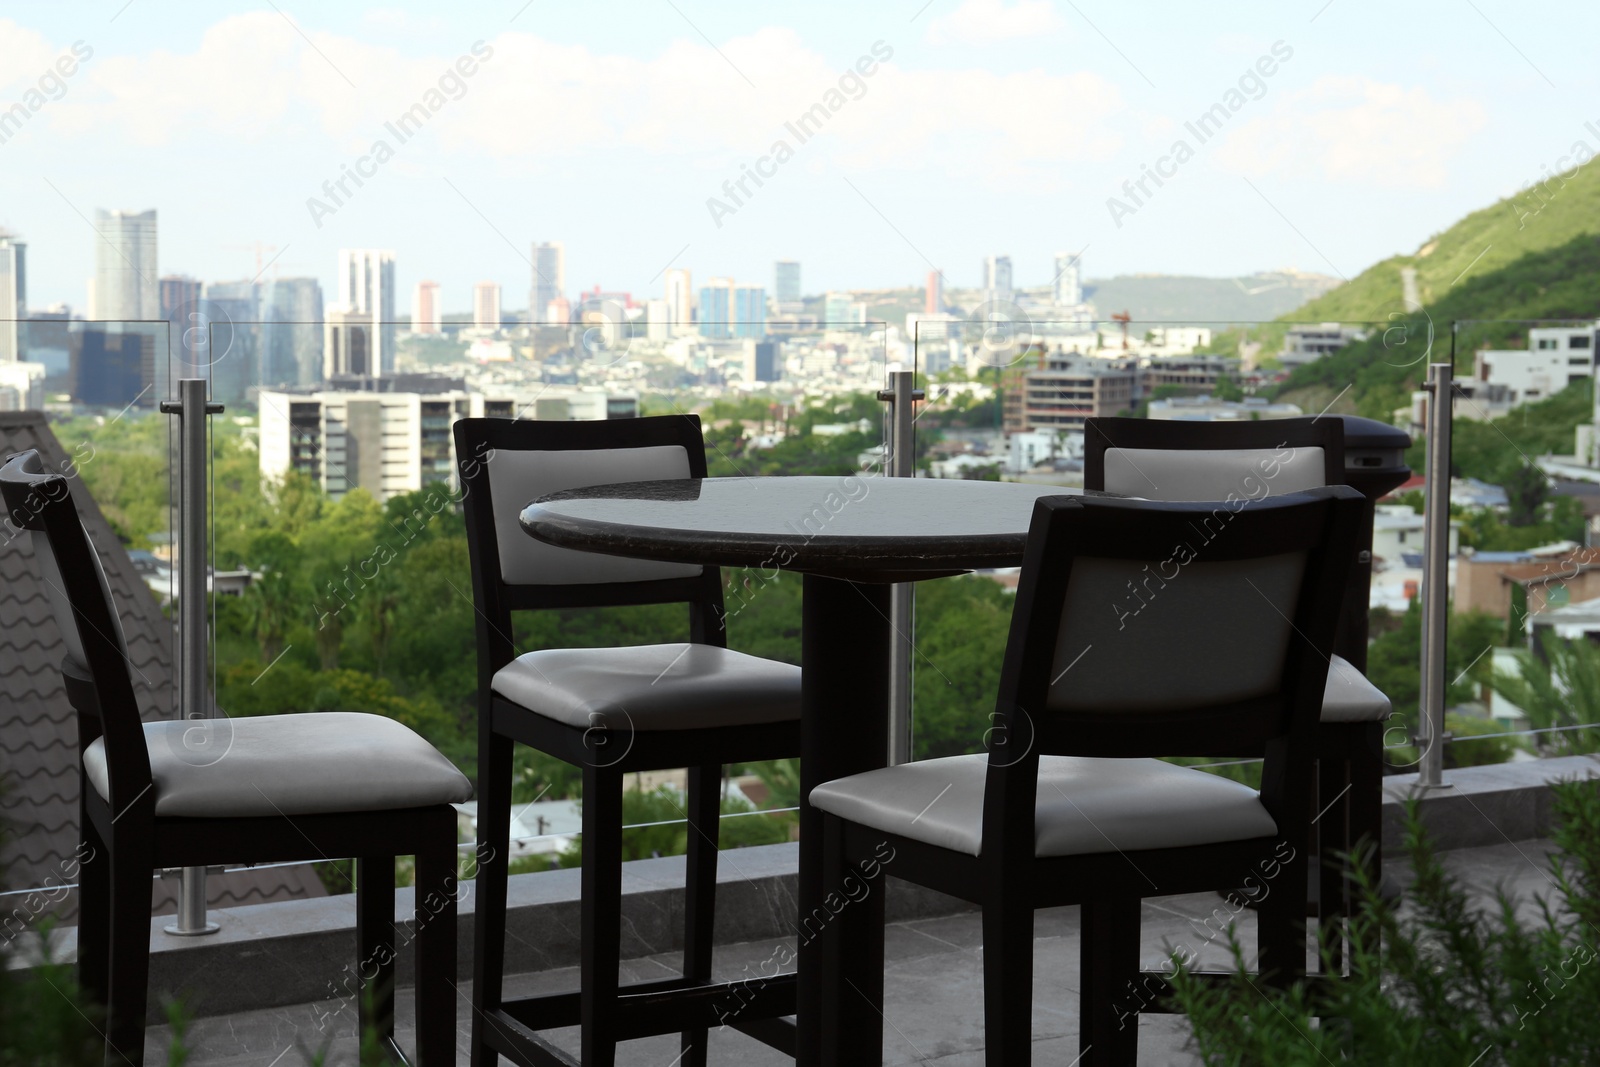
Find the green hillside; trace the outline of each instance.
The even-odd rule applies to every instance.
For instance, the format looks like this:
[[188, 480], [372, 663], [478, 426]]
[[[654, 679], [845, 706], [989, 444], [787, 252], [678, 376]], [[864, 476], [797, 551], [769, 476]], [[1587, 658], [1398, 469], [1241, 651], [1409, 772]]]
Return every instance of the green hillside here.
[[1559, 178], [1470, 214], [1427, 241], [1412, 255], [1397, 255], [1373, 265], [1353, 279], [1297, 309], [1292, 317], [1299, 320], [1332, 321], [1385, 321], [1391, 312], [1405, 309], [1402, 272], [1408, 267], [1416, 271], [1417, 296], [1423, 306], [1433, 305], [1472, 280], [1507, 267], [1530, 254], [1555, 250], [1581, 235], [1600, 235], [1600, 166], [1588, 166], [1564, 182]]

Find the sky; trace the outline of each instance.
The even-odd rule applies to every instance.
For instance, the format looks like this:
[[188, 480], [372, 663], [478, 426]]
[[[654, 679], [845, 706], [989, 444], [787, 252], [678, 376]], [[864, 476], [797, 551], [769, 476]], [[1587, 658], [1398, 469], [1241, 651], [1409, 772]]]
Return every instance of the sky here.
[[477, 0], [470, 4], [197, 3], [180, 0], [105, 0], [68, 4], [12, 0], [0, 6], [0, 114], [20, 103], [28, 116], [0, 145], [0, 224], [29, 242], [29, 305], [86, 304], [98, 208], [159, 211], [159, 270], [216, 281], [263, 276], [318, 276], [330, 294], [339, 248], [392, 248], [403, 309], [417, 280], [439, 281], [446, 311], [468, 311], [473, 282], [501, 282], [507, 309], [526, 306], [532, 240], [565, 243], [568, 295], [596, 286], [659, 298], [668, 266], [770, 286], [775, 259], [801, 260], [804, 291], [918, 285], [935, 268], [951, 287], [978, 285], [984, 255], [1011, 255], [1018, 286], [1049, 284], [1057, 252], [1080, 253], [1088, 278], [1143, 272], [1228, 276], [1288, 267], [1349, 278], [1382, 257], [1412, 251], [1461, 216], [1538, 180], [1582, 139], [1600, 149], [1600, 74], [1589, 53], [1600, 34], [1600, 4], [1498, 0], [1231, 0], [1210, 4], [1097, 0], [874, 0], [870, 3], [685, 0]]

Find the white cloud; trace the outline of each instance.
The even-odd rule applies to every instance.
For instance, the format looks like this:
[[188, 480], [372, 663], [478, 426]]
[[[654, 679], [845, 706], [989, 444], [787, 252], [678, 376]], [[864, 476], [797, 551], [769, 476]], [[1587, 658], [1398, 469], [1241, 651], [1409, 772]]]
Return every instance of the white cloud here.
[[[527, 32], [506, 32], [486, 42], [494, 53], [425, 124], [434, 144], [454, 158], [505, 159], [524, 167], [566, 166], [574, 158], [630, 151], [669, 156], [719, 173], [767, 152], [777, 138], [795, 139], [784, 126], [821, 101], [832, 101], [831, 118], [802, 151], [853, 168], [934, 168], [1004, 181], [1031, 166], [1052, 171], [1058, 162], [1108, 158], [1122, 142], [1111, 121], [1127, 108], [1114, 84], [1090, 72], [992, 71], [975, 67], [905, 69], [894, 63], [890, 43], [863, 41], [860, 52], [873, 74], [827, 59], [787, 28], [766, 28], [712, 47], [684, 38], [643, 59], [552, 42]], [[219, 138], [270, 145], [327, 169], [318, 151], [363, 152], [403, 113], [435, 88], [473, 41], [449, 42], [427, 57], [303, 26], [311, 44], [275, 12], [228, 17], [207, 29], [192, 52], [99, 56], [51, 117], [61, 135], [128, 139], [140, 145], [193, 144], [198, 153]]]
[[1437, 99], [1422, 88], [1382, 83], [1362, 78], [1324, 76], [1309, 88], [1280, 96], [1271, 115], [1254, 118], [1231, 132], [1214, 157], [1223, 168], [1253, 176], [1275, 173], [1318, 174], [1329, 181], [1398, 188], [1438, 188], [1447, 181], [1449, 161], [1486, 122], [1485, 108], [1471, 98]]
[[1062, 25], [1049, 0], [1018, 0], [1009, 6], [1002, 0], [966, 0], [955, 11], [931, 20], [927, 32], [927, 41], [936, 44], [983, 44], [1035, 36], [1052, 32]]

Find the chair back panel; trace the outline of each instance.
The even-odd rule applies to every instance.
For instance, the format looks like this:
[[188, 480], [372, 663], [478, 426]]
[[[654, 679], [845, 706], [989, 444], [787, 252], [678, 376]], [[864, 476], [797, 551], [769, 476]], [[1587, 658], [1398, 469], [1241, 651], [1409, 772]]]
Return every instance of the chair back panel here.
[[[88, 672], [88, 662], [79, 631], [80, 621], [73, 613], [67, 591], [67, 587], [48, 537], [43, 531], [29, 531], [29, 538], [39, 574], [54, 617], [73, 664], [82, 671]], [[127, 647], [119, 613], [102, 562], [80, 521], [80, 529], [85, 542], [89, 544], [94, 571], [112, 623], [112, 637], [125, 658]]]
[[1076, 559], [1071, 568], [1046, 703], [1051, 711], [1152, 712], [1244, 701], [1278, 693], [1307, 558], [1303, 551], [1249, 560], [1178, 564], [1178, 554], [1156, 563], [1089, 557]]
[[570, 585], [647, 581], [698, 576], [703, 570], [698, 566], [647, 561], [560, 548], [534, 540], [520, 527], [519, 514], [532, 501], [554, 492], [609, 483], [691, 478], [688, 449], [677, 444], [628, 448], [547, 450], [496, 449], [493, 459], [486, 464], [492, 501], [502, 581], [511, 585]]
[[1254, 500], [1264, 496], [1297, 492], [1325, 485], [1326, 451], [1320, 447], [1286, 447], [1282, 449], [1197, 449], [1107, 448], [1104, 455], [1104, 490], [1121, 495], [1157, 500], [1192, 501], [1239, 499]]

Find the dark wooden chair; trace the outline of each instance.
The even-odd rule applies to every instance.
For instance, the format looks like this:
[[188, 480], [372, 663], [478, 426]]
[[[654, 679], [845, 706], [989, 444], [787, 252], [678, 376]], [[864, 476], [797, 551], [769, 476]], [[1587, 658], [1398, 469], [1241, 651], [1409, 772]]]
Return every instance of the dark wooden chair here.
[[30, 533], [32, 552], [68, 651], [61, 666], [69, 699], [77, 713], [81, 756], [80, 819], [82, 839], [77, 969], [86, 992], [107, 1010], [105, 1063], [136, 1066], [144, 1062], [153, 871], [159, 868], [357, 857], [356, 899], [362, 1028], [376, 1027], [394, 1057], [404, 1058], [394, 1039], [395, 857], [416, 856], [416, 1061], [425, 1067], [455, 1064], [456, 950], [456, 813], [450, 804], [471, 799], [471, 783], [445, 757], [408, 728], [383, 716], [348, 713], [291, 714], [229, 720], [140, 722], [120, 623], [100, 561], [74, 508], [67, 479], [48, 470], [33, 450], [9, 456], [0, 472], [0, 487], [13, 525]]
[[[1212, 505], [1079, 497], [1043, 498], [1035, 508], [986, 754], [926, 760], [831, 781], [811, 790], [810, 802], [825, 813], [826, 885], [849, 898], [851, 880], [884, 871], [982, 906], [986, 1062], [993, 1067], [1031, 1062], [1033, 910], [1076, 903], [1082, 908], [1081, 1061], [1084, 1066], [1135, 1063], [1138, 1011], [1163, 1010], [1160, 971], [1142, 976], [1139, 959], [1142, 898], [1238, 887], [1249, 877], [1303, 887], [1311, 809], [1310, 761], [1349, 551], [1359, 529], [1361, 494], [1343, 485], [1272, 498], [1232, 514]], [[826, 1063], [878, 1064], [882, 1054], [883, 910], [846, 901], [834, 917], [842, 945], [829, 981], [859, 990], [822, 1023]], [[1303, 892], [1258, 892], [1259, 969], [1270, 980], [1285, 984], [1303, 975], [1306, 956]], [[1265, 751], [1261, 789], [1146, 756], [1222, 756]]]
[[[1085, 488], [1156, 500], [1242, 500], [1250, 504], [1264, 497], [1345, 482], [1343, 421], [1332, 417], [1221, 423], [1112, 418], [1087, 420], [1085, 431]], [[1343, 935], [1355, 905], [1355, 891], [1346, 857], [1360, 856], [1374, 886], [1380, 877], [1383, 724], [1393, 711], [1390, 700], [1344, 657], [1333, 654], [1316, 742], [1320, 818], [1315, 829], [1319, 859], [1314, 909], [1327, 936], [1331, 964], [1343, 967]], [[1366, 610], [1365, 599], [1356, 605], [1347, 599], [1343, 611]], [[1356, 574], [1358, 563], [1354, 549], [1349, 563]]]
[[[720, 1025], [715, 1006], [727, 989], [710, 982], [722, 765], [795, 756], [799, 755], [800, 669], [727, 650], [719, 570], [570, 551], [538, 542], [520, 528], [519, 514], [530, 502], [553, 492], [597, 484], [705, 477], [706, 466], [699, 420], [694, 416], [666, 416], [598, 422], [561, 422], [465, 419], [455, 423], [476, 603], [479, 683], [479, 841], [489, 846], [477, 878], [473, 1064], [490, 1067], [502, 1054], [527, 1067], [571, 1061], [537, 1031], [580, 1024], [583, 1065], [610, 1067], [618, 1040], [681, 1032], [683, 1067], [704, 1067], [708, 1028]], [[514, 742], [555, 756], [582, 770], [581, 990], [509, 1001], [503, 995], [508, 851]], [[687, 766], [688, 839], [683, 977], [619, 987], [621, 938], [622, 790], [627, 772]], [[688, 643], [617, 648], [546, 649], [518, 655], [512, 639], [512, 611], [682, 602], [688, 606]], [[775, 1021], [795, 1011], [793, 976], [766, 984], [732, 1026], [793, 1052], [793, 1029]]]

